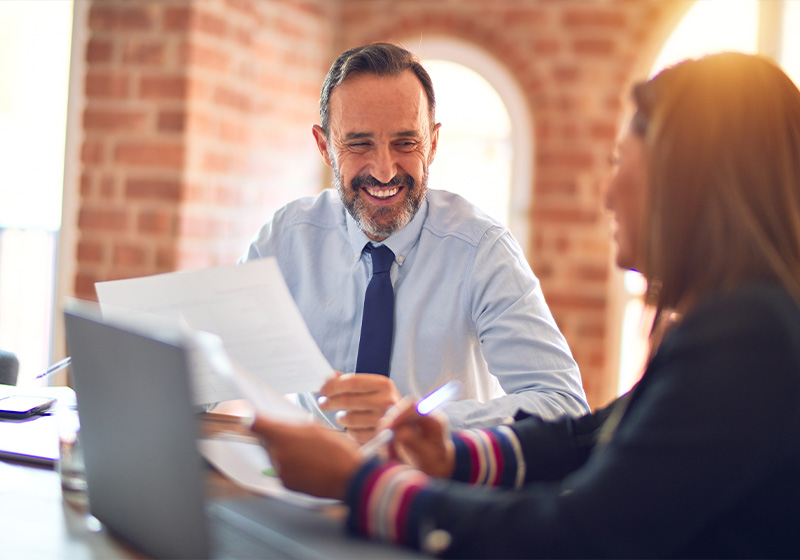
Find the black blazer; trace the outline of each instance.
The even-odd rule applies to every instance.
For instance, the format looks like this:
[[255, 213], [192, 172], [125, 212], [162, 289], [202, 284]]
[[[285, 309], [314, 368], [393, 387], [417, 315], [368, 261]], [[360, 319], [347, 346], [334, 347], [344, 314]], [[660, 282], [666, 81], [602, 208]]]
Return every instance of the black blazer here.
[[[666, 338], [627, 402], [616, 402], [610, 407], [581, 418], [547, 422], [531, 417], [511, 426], [520, 438], [527, 465], [525, 486], [518, 490], [481, 489], [450, 481], [439, 487], [423, 526], [444, 528], [453, 538], [444, 556], [459, 558], [564, 557], [691, 557], [800, 558], [800, 309], [787, 293], [775, 287], [756, 285], [703, 303]], [[599, 437], [604, 429], [611, 432], [609, 440]], [[623, 408], [621, 419], [612, 415]]]

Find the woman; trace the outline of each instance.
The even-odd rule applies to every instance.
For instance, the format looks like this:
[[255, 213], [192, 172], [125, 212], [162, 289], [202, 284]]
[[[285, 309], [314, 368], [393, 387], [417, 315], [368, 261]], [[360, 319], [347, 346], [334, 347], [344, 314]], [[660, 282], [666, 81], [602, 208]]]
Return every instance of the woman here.
[[350, 507], [348, 526], [353, 531], [451, 557], [800, 557], [800, 250], [800, 92], [776, 65], [756, 56], [729, 53], [681, 63], [633, 89], [637, 111], [619, 149], [618, 168], [607, 193], [607, 202], [616, 219], [617, 265], [641, 271], [648, 280], [648, 295], [658, 314], [652, 337], [660, 341], [635, 389], [605, 409], [581, 418], [547, 422], [532, 418], [490, 430], [476, 430], [447, 435], [443, 422], [407, 407], [394, 418], [393, 456], [400, 454], [417, 468], [393, 460], [363, 459], [356, 447], [321, 429], [294, 428], [258, 418], [253, 429], [262, 436], [287, 486], [321, 496], [343, 498]]

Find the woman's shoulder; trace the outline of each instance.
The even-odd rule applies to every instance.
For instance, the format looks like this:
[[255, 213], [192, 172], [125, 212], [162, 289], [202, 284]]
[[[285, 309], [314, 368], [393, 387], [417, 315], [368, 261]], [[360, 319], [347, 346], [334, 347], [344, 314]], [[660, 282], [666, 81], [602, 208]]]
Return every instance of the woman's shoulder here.
[[684, 317], [672, 334], [666, 338], [662, 347], [667, 348], [676, 344], [682, 347], [691, 346], [724, 349], [731, 354], [756, 354], [781, 353], [787, 361], [796, 361], [800, 371], [800, 305], [786, 289], [774, 284], [754, 283], [742, 286], [731, 292], [707, 298]]
[[784, 288], [776, 284], [762, 283], [750, 283], [742, 286], [731, 292], [721, 295], [712, 296], [701, 303], [685, 318], [687, 322], [698, 316], [707, 321], [710, 315], [723, 315], [729, 318], [736, 317], [751, 322], [774, 324], [790, 327], [800, 328], [800, 303]]

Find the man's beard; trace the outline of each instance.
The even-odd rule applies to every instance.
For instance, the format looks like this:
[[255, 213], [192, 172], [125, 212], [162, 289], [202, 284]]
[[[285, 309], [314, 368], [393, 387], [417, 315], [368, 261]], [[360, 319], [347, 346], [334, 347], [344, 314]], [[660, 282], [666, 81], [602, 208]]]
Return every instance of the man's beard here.
[[[347, 186], [343, 185], [341, 176], [337, 165], [333, 165], [334, 183], [343, 203], [362, 231], [371, 238], [384, 239], [403, 229], [413, 219], [420, 207], [427, 191], [428, 166], [424, 165], [422, 178], [419, 184], [408, 174], [398, 174], [386, 183], [382, 183], [370, 175], [360, 175], [353, 178]], [[365, 186], [383, 187], [402, 186], [406, 192], [400, 207], [395, 206], [379, 207], [373, 206], [366, 202], [358, 195], [358, 191]]]

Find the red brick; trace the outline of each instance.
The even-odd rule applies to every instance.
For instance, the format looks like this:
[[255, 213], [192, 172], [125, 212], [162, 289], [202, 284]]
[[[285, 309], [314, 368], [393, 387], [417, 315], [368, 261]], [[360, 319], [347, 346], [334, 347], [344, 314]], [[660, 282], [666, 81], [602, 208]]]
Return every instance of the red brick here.
[[189, 65], [225, 73], [230, 70], [230, 55], [219, 48], [218, 48], [191, 43], [184, 46], [183, 51], [183, 59], [185, 63]]
[[533, 219], [539, 222], [551, 224], [554, 223], [560, 223], [576, 225], [595, 223], [598, 219], [598, 211], [590, 211], [573, 208], [543, 208], [538, 206], [532, 212]]
[[123, 267], [142, 266], [146, 263], [147, 257], [147, 253], [141, 246], [130, 244], [121, 244], [114, 247], [113, 252], [113, 265]]
[[85, 140], [81, 149], [81, 162], [87, 164], [98, 164], [103, 162], [104, 154], [103, 146], [101, 142], [93, 140]]
[[612, 55], [616, 52], [617, 44], [613, 39], [578, 39], [573, 42], [573, 48], [576, 54], [584, 55], [607, 56]]
[[123, 62], [132, 64], [151, 65], [163, 65], [166, 57], [166, 47], [164, 41], [146, 41], [135, 39], [129, 41], [124, 45], [122, 57]]
[[86, 53], [86, 61], [90, 63], [99, 63], [108, 62], [111, 60], [113, 49], [112, 43], [110, 41], [93, 38], [87, 42]]
[[108, 72], [89, 69], [86, 75], [85, 82], [85, 89], [87, 97], [92, 98], [124, 98], [128, 96], [130, 79], [128, 75], [121, 72]]
[[211, 35], [218, 37], [224, 37], [227, 32], [227, 25], [224, 19], [208, 12], [198, 10], [193, 12], [191, 16], [190, 23], [191, 27], [196, 30]]
[[541, 150], [537, 156], [537, 164], [541, 166], [550, 166], [567, 167], [574, 171], [590, 169], [594, 163], [594, 158], [591, 154], [584, 152], [568, 150], [553, 150], [547, 151]]
[[80, 194], [85, 197], [89, 195], [91, 192], [94, 179], [93, 175], [86, 172], [82, 172], [80, 179]]
[[181, 99], [187, 96], [187, 80], [184, 76], [168, 75], [163, 76], [148, 76], [142, 77], [139, 83], [139, 95], [144, 99]]
[[85, 207], [80, 210], [78, 220], [79, 227], [86, 230], [117, 231], [121, 231], [126, 229], [128, 220], [127, 212], [123, 210], [107, 208], [89, 208]]
[[587, 9], [565, 10], [562, 20], [567, 27], [586, 27], [621, 29], [627, 24], [627, 19], [624, 14], [614, 11], [606, 11]]
[[107, 110], [88, 108], [84, 111], [83, 122], [86, 130], [127, 131], [140, 131], [144, 129], [146, 124], [147, 116], [144, 110]]
[[224, 106], [243, 112], [247, 112], [251, 110], [252, 106], [252, 101], [249, 95], [229, 88], [220, 86], [215, 89], [214, 100], [218, 104]]
[[89, 14], [89, 27], [93, 30], [115, 31], [120, 30], [149, 30], [153, 24], [156, 6], [149, 6], [143, 5], [131, 7], [132, 6], [118, 2], [106, 1], [105, 3], [94, 3]]
[[116, 163], [147, 167], [155, 167], [181, 169], [184, 163], [184, 146], [179, 143], [155, 142], [125, 142], [118, 145], [116, 149], [114, 158]]
[[184, 132], [186, 129], [186, 114], [182, 111], [161, 111], [158, 115], [157, 127], [159, 131], [170, 132]]
[[154, 209], [142, 210], [139, 214], [137, 224], [137, 228], [140, 233], [147, 235], [153, 235], [163, 237], [173, 237], [177, 230], [176, 209], [166, 209], [158, 208]]
[[125, 197], [134, 200], [179, 201], [181, 194], [181, 185], [180, 180], [144, 178], [129, 178], [125, 184]]
[[174, 246], [171, 245], [167, 247], [159, 247], [156, 251], [156, 266], [159, 271], [171, 271], [176, 269], [176, 251]]
[[594, 297], [571, 293], [563, 293], [551, 290], [546, 293], [546, 300], [549, 306], [554, 309], [565, 310], [601, 311], [606, 309], [606, 299], [603, 297]]
[[165, 30], [177, 32], [178, 31], [185, 31], [189, 28], [189, 24], [191, 17], [191, 13], [189, 7], [183, 7], [169, 6], [164, 10], [163, 19], [163, 26]]
[[82, 270], [76, 274], [74, 283], [75, 295], [77, 298], [90, 301], [96, 301], [97, 297], [95, 287], [95, 283], [102, 280], [95, 275], [88, 273]]
[[99, 263], [103, 261], [105, 253], [104, 247], [101, 243], [83, 240], [78, 243], [77, 252], [77, 256], [79, 261]]

